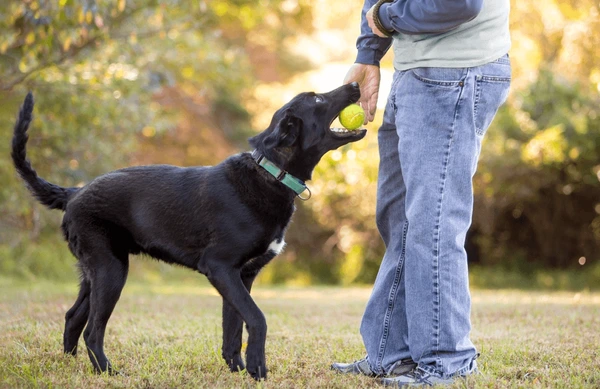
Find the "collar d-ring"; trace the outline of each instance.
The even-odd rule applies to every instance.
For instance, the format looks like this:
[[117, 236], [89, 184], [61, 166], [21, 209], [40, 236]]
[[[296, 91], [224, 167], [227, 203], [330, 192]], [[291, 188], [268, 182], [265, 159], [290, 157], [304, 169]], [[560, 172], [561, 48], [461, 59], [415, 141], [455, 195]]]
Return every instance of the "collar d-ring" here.
[[311, 198], [312, 194], [312, 193], [308, 187], [307, 185], [306, 188], [307, 192], [308, 190], [308, 197], [302, 197], [299, 193], [297, 196], [300, 200], [305, 201], [309, 200]]

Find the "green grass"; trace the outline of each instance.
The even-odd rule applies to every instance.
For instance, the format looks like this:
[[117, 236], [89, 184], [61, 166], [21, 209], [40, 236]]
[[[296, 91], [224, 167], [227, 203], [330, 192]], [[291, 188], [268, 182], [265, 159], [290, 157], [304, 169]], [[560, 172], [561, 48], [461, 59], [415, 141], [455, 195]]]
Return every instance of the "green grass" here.
[[[76, 297], [76, 286], [43, 282], [27, 285], [0, 279], [0, 387], [89, 388], [246, 388], [344, 388], [377, 387], [376, 381], [366, 377], [336, 375], [328, 369], [331, 361], [350, 361], [362, 357], [364, 353], [358, 331], [361, 315], [369, 293], [369, 288], [312, 287], [308, 288], [258, 287], [252, 292], [266, 316], [269, 327], [267, 341], [267, 362], [270, 372], [267, 382], [255, 383], [247, 374], [230, 374], [220, 357], [221, 299], [199, 276], [199, 282], [161, 285], [134, 281], [127, 285], [108, 326], [105, 349], [112, 363], [126, 375], [114, 377], [93, 375], [87, 355], [83, 352], [76, 358], [63, 355], [61, 349], [63, 316]], [[600, 293], [494, 291], [475, 290], [473, 294], [473, 340], [481, 351], [480, 364], [482, 374], [454, 384], [456, 388], [472, 387], [503, 388], [533, 387], [546, 388], [600, 387]]]

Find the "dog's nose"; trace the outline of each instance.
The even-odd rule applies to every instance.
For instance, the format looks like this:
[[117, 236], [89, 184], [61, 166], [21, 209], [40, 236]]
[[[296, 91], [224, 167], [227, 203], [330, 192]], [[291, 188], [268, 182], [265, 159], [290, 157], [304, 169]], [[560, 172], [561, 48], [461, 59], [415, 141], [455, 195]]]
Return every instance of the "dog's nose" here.
[[359, 84], [355, 81], [356, 82], [352, 82], [350, 85], [355, 88], [358, 89], [359, 89]]

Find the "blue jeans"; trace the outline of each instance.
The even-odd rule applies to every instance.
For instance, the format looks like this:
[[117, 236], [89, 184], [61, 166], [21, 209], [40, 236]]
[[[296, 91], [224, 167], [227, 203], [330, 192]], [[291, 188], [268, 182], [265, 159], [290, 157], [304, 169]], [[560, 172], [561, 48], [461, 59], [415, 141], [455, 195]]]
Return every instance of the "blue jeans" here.
[[512, 72], [508, 55], [482, 66], [469, 68], [419, 68], [396, 72], [378, 137], [380, 156], [377, 199], [377, 226], [386, 246], [386, 251], [361, 323], [361, 333], [367, 352], [368, 361], [373, 371], [380, 374], [388, 373], [400, 359], [412, 358], [422, 370], [443, 378], [469, 374], [475, 370], [477, 352], [470, 338], [470, 298], [465, 237], [472, 220], [473, 200], [472, 178], [476, 170], [482, 139], [495, 114], [507, 97]]

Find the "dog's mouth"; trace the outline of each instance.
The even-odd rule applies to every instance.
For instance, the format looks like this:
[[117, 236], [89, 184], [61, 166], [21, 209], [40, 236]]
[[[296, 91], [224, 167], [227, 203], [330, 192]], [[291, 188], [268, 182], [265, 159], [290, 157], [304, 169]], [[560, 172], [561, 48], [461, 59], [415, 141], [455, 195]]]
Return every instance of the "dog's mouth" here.
[[334, 137], [339, 138], [343, 138], [355, 136], [363, 136], [368, 131], [364, 128], [360, 128], [355, 130], [350, 130], [343, 127], [332, 127], [333, 122], [339, 117], [339, 113], [330, 121], [329, 128], [330, 132]]
[[361, 135], [367, 132], [367, 130], [363, 128], [361, 129], [353, 130], [349, 130], [345, 128], [337, 127], [330, 127], [330, 131], [333, 136], [336, 137], [342, 138], [354, 136], [359, 135]]
[[360, 98], [360, 91], [358, 83], [354, 82], [355, 83], [347, 84], [331, 92], [330, 93], [333, 101], [336, 101], [331, 108], [333, 115], [329, 124], [329, 132], [332, 137], [336, 139], [343, 139], [347, 143], [359, 140], [363, 138], [367, 131], [364, 127], [356, 130], [351, 130], [341, 127], [332, 127], [333, 122], [338, 118], [341, 111], [346, 107], [351, 104], [357, 103]]
[[332, 135], [340, 136], [344, 136], [352, 134], [356, 131], [359, 131], [357, 130], [349, 130], [345, 128], [339, 127], [333, 127], [329, 130], [334, 134]]

